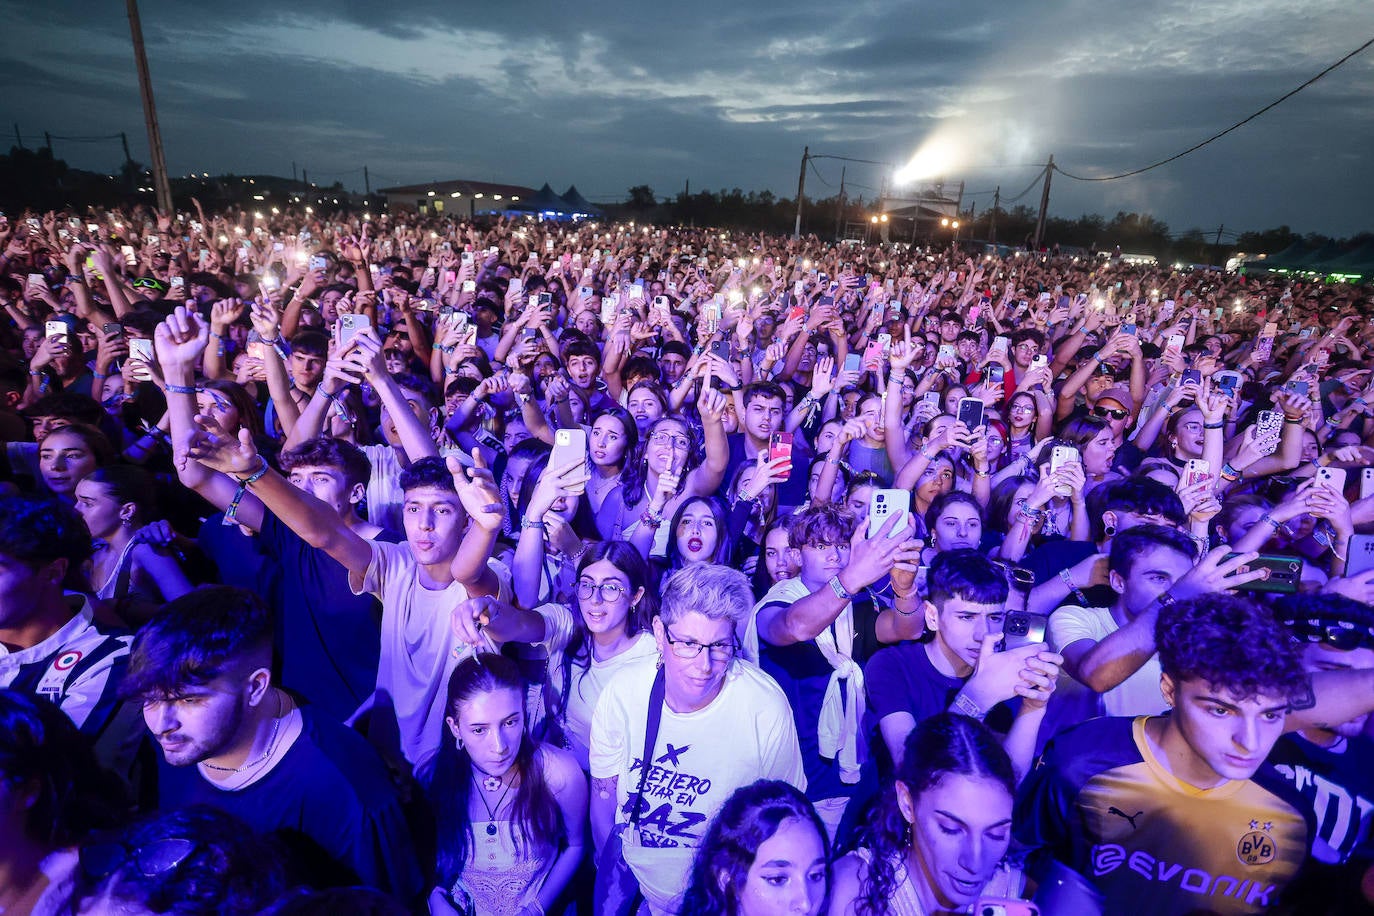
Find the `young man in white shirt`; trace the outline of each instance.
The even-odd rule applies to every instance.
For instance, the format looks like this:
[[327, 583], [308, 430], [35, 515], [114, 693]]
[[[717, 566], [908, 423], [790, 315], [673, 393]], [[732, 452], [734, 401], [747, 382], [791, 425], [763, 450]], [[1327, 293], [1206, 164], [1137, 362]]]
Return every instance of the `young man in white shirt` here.
[[542, 633], [542, 620], [532, 612], [510, 608], [494, 615], [482, 596], [509, 597], [509, 573], [489, 558], [503, 519], [499, 495], [479, 458], [470, 469], [451, 456], [446, 464], [433, 456], [416, 462], [400, 476], [406, 539], [401, 545], [369, 541], [339, 522], [337, 512], [289, 483], [259, 456], [247, 431], [236, 441], [202, 417], [202, 426], [193, 438], [189, 455], [208, 467], [230, 475], [306, 542], [328, 553], [349, 571], [349, 583], [355, 594], [372, 593], [382, 601], [381, 650], [376, 691], [353, 718], [355, 722], [366, 712], [369, 738], [386, 754], [400, 754], [417, 769], [435, 753], [442, 737], [446, 683], [456, 662], [479, 647], [491, 648], [506, 640], [533, 641]]
[[1170, 526], [1145, 524], [1119, 532], [1111, 543], [1108, 564], [1110, 585], [1119, 597], [1111, 607], [1062, 606], [1049, 617], [1049, 643], [1064, 656], [1064, 667], [1075, 680], [1100, 695], [1105, 714], [1115, 716], [1155, 715], [1164, 708], [1155, 638], [1159, 596], [1167, 590], [1177, 600], [1185, 600], [1235, 584], [1243, 584], [1263, 576], [1263, 570], [1240, 573], [1222, 583], [1221, 578], [1241, 568], [1250, 554], [1223, 564], [1224, 548], [1213, 552], [1197, 564], [1197, 546], [1187, 534]]

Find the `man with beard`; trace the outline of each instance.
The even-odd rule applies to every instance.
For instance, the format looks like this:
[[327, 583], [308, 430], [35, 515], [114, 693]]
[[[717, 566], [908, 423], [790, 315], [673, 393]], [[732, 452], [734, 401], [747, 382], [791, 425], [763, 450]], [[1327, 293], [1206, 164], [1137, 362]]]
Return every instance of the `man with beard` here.
[[160, 771], [159, 806], [164, 811], [202, 803], [240, 817], [260, 832], [279, 834], [302, 878], [312, 883], [373, 886], [406, 899], [418, 893], [421, 882], [398, 797], [380, 760], [361, 736], [304, 706], [271, 682], [273, 621], [267, 607], [249, 591], [221, 585], [199, 589], [169, 603], [135, 638], [121, 694], [142, 704], [145, 723], [160, 747], [167, 766]]

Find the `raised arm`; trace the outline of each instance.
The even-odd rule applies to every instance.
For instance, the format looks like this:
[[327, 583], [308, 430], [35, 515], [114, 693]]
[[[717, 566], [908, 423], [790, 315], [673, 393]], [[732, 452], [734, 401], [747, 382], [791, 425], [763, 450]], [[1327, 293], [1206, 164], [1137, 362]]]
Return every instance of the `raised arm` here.
[[353, 576], [361, 578], [370, 564], [372, 555], [370, 543], [343, 524], [335, 510], [311, 495], [293, 486], [259, 455], [248, 430], [240, 429], [237, 438], [215, 425], [208, 417], [197, 417], [197, 430], [188, 449], [189, 455], [209, 468], [233, 477], [241, 488], [258, 496], [265, 507], [310, 545], [323, 550], [345, 567]]
[[470, 519], [470, 523], [451, 564], [451, 573], [473, 597], [498, 595], [500, 583], [496, 574], [487, 563], [492, 554], [504, 517], [500, 493], [492, 475], [481, 456], [480, 450], [474, 449], [472, 453], [472, 467], [466, 467], [456, 455], [449, 455], [446, 464], [453, 477], [456, 491]]
[[726, 396], [719, 391], [704, 388], [698, 398], [697, 403], [703, 426], [705, 460], [688, 474], [686, 482], [686, 491], [696, 495], [708, 495], [715, 492], [723, 481], [729, 460], [729, 447], [723, 424], [723, 415], [727, 403]]
[[407, 457], [413, 462], [425, 457], [435, 457], [439, 455], [438, 447], [430, 431], [411, 409], [395, 379], [386, 370], [381, 344], [373, 328], [366, 328], [354, 337], [354, 345], [365, 362], [367, 381], [372, 385], [393, 423]]
[[284, 434], [289, 436], [299, 418], [301, 409], [293, 394], [293, 387], [279, 346], [282, 334], [280, 326], [280, 315], [272, 304], [254, 301], [251, 306], [251, 316], [254, 327], [265, 342], [271, 340], [279, 341], [264, 352], [263, 361], [270, 396], [276, 407], [276, 412]]

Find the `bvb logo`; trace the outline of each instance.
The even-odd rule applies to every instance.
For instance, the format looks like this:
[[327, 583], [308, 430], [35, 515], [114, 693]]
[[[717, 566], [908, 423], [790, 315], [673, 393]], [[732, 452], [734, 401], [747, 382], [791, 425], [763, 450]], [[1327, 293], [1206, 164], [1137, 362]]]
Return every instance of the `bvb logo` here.
[[1242, 836], [1237, 847], [1238, 860], [1243, 864], [1253, 866], [1268, 864], [1276, 857], [1276, 847], [1272, 837], [1265, 832], [1257, 831], [1251, 831]]

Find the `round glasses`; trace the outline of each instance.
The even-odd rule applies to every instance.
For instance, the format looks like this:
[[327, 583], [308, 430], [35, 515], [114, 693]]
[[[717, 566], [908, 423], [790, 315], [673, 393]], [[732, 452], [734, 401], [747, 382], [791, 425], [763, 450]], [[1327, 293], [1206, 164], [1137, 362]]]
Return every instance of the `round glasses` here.
[[580, 601], [590, 601], [594, 594], [599, 595], [600, 601], [607, 604], [615, 602], [628, 593], [627, 587], [616, 581], [610, 580], [598, 584], [589, 580], [579, 580], [577, 587], [577, 594]]

